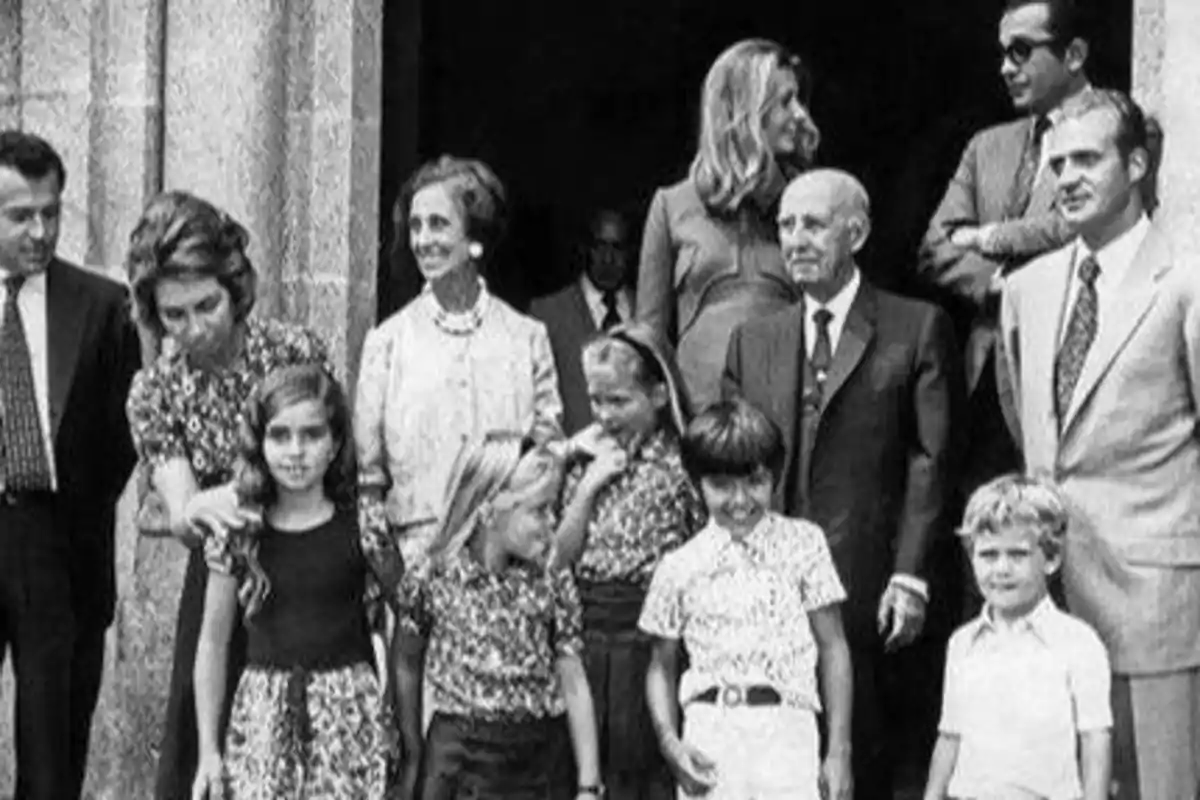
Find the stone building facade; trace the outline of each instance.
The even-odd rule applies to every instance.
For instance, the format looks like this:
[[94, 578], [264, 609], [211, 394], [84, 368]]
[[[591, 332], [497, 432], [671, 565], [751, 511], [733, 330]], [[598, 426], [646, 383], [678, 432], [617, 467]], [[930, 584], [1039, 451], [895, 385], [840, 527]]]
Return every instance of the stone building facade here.
[[[351, 381], [362, 336], [375, 319], [378, 240], [383, 0], [0, 0], [0, 127], [20, 126], [42, 134], [61, 150], [68, 172], [60, 255], [119, 277], [132, 225], [149, 197], [163, 188], [189, 189], [225, 208], [252, 231], [251, 255], [260, 275], [259, 312], [305, 322], [324, 334], [346, 379]], [[142, 657], [174, 634], [172, 609], [184, 562], [183, 549], [171, 543], [139, 543], [128, 522], [132, 509], [125, 498], [117, 557], [122, 611], [110, 637], [106, 681], [110, 686], [96, 719], [88, 796], [98, 798], [149, 797], [166, 665]], [[1129, 0], [1134, 4], [1133, 93], [1163, 124], [1167, 143], [1159, 177], [1160, 211], [1178, 232], [1182, 257], [1200, 257], [1200, 111], [1193, 88], [1200, 84], [1200, 3], [1195, 0]], [[11, 676], [0, 679], [0, 797], [11, 795]], [[416, 0], [393, 0], [399, 18], [409, 19]]]

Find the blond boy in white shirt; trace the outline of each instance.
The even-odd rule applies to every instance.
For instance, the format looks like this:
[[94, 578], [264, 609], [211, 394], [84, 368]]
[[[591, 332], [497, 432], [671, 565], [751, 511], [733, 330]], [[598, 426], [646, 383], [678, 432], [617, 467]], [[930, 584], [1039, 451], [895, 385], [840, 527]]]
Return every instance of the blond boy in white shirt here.
[[925, 795], [926, 800], [1102, 800], [1108, 796], [1111, 766], [1110, 666], [1101, 639], [1086, 623], [1058, 609], [1047, 594], [1047, 579], [1061, 566], [1068, 519], [1060, 494], [1049, 484], [1033, 478], [1009, 474], [989, 482], [971, 496], [961, 531], [985, 604], [980, 615], [957, 630], [948, 645], [942, 716]]

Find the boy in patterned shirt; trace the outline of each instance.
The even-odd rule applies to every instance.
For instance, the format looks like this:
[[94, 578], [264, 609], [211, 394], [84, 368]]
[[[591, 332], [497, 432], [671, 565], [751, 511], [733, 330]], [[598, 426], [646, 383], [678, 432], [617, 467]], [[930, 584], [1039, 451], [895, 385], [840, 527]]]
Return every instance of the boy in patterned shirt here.
[[926, 800], [943, 800], [947, 797], [990, 800], [1102, 800], [1108, 797], [1111, 762], [1110, 670], [1106, 650], [1098, 635], [1084, 622], [1059, 610], [1047, 594], [1047, 579], [1060, 566], [1069, 517], [1056, 489], [1034, 478], [1006, 474], [981, 487], [970, 497], [961, 530], [985, 604], [980, 615], [957, 630], [948, 643], [942, 715], [925, 795]]
[[[638, 626], [656, 639], [646, 681], [647, 700], [663, 753], [677, 775], [681, 798], [702, 795], [709, 800], [803, 800], [823, 797], [846, 800], [851, 796], [850, 753], [851, 665], [838, 604], [846, 598], [822, 531], [810, 522], [786, 518], [769, 510], [772, 488], [781, 471], [784, 449], [780, 432], [766, 416], [742, 399], [716, 403], [690, 423], [682, 444], [683, 464], [701, 490], [710, 521], [692, 540], [664, 556], [652, 580]], [[824, 708], [827, 732], [827, 754], [822, 764], [816, 716]], [[678, 675], [682, 643], [691, 662], [686, 672]]]

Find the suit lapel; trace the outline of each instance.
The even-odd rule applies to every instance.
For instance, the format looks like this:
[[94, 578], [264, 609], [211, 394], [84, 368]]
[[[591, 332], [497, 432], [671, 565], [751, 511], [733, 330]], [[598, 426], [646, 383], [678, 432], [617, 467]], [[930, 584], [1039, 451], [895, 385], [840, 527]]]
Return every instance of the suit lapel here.
[[66, 266], [56, 260], [50, 264], [47, 273], [48, 390], [52, 441], [56, 438], [77, 364], [88, 310], [89, 298], [79, 287]]
[[854, 300], [851, 305], [836, 348], [822, 396], [822, 414], [863, 358], [866, 351], [875, 334], [877, 307], [877, 298], [874, 290], [864, 277]]
[[1164, 238], [1151, 230], [1118, 286], [1100, 303], [1099, 314], [1102, 321], [1097, 336], [1089, 350], [1071, 399], [1071, 403], [1061, 427], [1065, 435], [1081, 408], [1151, 308], [1156, 298], [1160, 280], [1171, 267]]
[[1049, 428], [1056, 444], [1058, 429], [1054, 420], [1054, 368], [1064, 316], [1068, 300], [1067, 294], [1072, 267], [1073, 247], [1064, 247], [1051, 261], [1037, 264], [1038, 282], [1026, 293], [1027, 299], [1020, 311], [1018, 338], [1020, 363], [1020, 393], [1032, 395], [1027, 399], [1022, 398], [1022, 404], [1046, 410], [1052, 422]]
[[804, 305], [802, 301], [793, 305], [779, 326], [766, 329], [761, 364], [768, 366], [764, 396], [773, 406], [773, 417], [779, 422], [784, 443], [789, 455], [784, 471], [784, 478], [776, 488], [782, 499], [784, 487], [794, 486], [798, 479], [801, 454], [800, 428], [801, 403], [803, 388], [803, 360], [805, 356], [804, 333]]
[[571, 295], [574, 301], [574, 306], [582, 328], [588, 333], [589, 337], [598, 332], [591, 310], [588, 305], [582, 288], [578, 280], [572, 286], [572, 290]]

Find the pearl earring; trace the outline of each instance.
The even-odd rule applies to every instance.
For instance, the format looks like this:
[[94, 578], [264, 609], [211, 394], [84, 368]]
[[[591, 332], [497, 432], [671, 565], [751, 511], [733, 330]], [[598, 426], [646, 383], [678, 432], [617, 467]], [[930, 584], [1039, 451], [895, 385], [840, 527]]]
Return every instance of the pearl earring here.
[[480, 258], [484, 252], [482, 244], [478, 242], [471, 242], [468, 248], [469, 255], [474, 259]]

